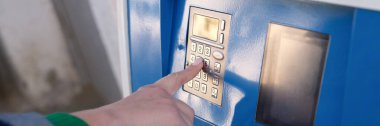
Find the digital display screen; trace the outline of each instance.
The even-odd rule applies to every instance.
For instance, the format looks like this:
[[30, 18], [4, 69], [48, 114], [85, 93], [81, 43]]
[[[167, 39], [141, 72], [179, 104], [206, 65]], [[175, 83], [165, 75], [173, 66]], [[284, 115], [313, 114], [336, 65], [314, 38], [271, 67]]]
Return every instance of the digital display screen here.
[[213, 41], [217, 41], [217, 40], [219, 21], [218, 19], [204, 16], [196, 14], [195, 14], [193, 18], [193, 23], [194, 21], [193, 28], [193, 35], [208, 39]]

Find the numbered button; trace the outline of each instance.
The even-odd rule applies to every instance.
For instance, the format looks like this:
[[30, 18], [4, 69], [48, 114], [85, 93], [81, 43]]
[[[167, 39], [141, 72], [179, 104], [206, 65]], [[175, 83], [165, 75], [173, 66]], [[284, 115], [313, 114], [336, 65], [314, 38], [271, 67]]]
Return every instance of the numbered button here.
[[219, 84], [219, 78], [213, 77], [212, 82], [214, 85], [218, 86]]
[[217, 98], [218, 90], [217, 89], [213, 87], [211, 93], [211, 94], [213, 98]]
[[210, 60], [208, 59], [204, 59], [205, 63], [206, 63], [206, 67], [209, 67], [210, 65]]
[[193, 81], [191, 79], [188, 83], [187, 81], [187, 86], [189, 87], [193, 87]]
[[202, 83], [201, 86], [201, 92], [205, 94], [206, 94], [207, 88], [206, 84]]
[[198, 91], [199, 90], [200, 82], [195, 80], [193, 84], [194, 84], [193, 87], [194, 85], [194, 89]]
[[200, 79], [201, 77], [201, 72], [199, 72], [196, 77], [196, 78]]
[[197, 55], [196, 59], [202, 58], [203, 59], [202, 57], [198, 56]]
[[221, 65], [220, 63], [216, 63], [215, 62], [214, 67], [215, 72], [220, 73]]
[[190, 55], [190, 64], [194, 63], [194, 62], [196, 58], [196, 56], [194, 55]]
[[211, 52], [211, 48], [209, 47], [205, 47], [204, 52], [204, 53], [206, 56], [210, 56]]
[[199, 54], [203, 54], [203, 48], [204, 46], [200, 44], [198, 44], [197, 51]]
[[195, 43], [191, 43], [191, 49], [194, 53], [196, 50], [197, 44]]
[[202, 74], [202, 80], [207, 82], [208, 80], [208, 76], [206, 72], [201, 72]]

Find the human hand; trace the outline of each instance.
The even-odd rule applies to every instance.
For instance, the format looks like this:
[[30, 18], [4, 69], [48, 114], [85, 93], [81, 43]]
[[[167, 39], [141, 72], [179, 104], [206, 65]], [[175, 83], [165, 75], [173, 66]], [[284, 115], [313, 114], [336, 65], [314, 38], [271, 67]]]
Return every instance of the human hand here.
[[171, 74], [159, 80], [152, 84], [142, 87], [137, 91], [129, 96], [119, 101], [96, 109], [83, 111], [74, 113], [72, 114], [86, 121], [89, 125], [94, 126], [106, 125], [109, 126], [150, 126], [152, 125], [159, 126], [163, 125], [168, 126], [192, 126], [194, 118], [194, 110], [185, 103], [177, 99], [172, 96], [181, 86], [192, 79], [199, 73], [203, 66], [203, 59], [199, 58], [191, 65], [189, 67], [182, 71]]

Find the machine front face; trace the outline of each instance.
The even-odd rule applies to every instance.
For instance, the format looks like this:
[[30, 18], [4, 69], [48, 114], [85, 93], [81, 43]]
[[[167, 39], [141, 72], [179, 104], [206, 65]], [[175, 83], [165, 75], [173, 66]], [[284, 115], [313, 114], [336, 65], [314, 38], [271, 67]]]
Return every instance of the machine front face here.
[[[331, 119], [339, 115], [338, 101], [330, 101], [331, 96], [337, 98], [343, 91], [343, 87], [336, 83], [344, 83], [337, 81], [327, 81], [333, 77], [344, 76], [344, 69], [336, 69], [344, 63], [344, 56], [337, 55], [344, 54], [344, 50], [331, 50], [327, 53], [328, 47], [348, 48], [345, 44], [349, 39], [350, 33], [342, 34], [343, 29], [351, 29], [352, 10], [347, 8], [317, 4], [307, 2], [287, 1], [256, 0], [239, 3], [238, 7], [232, 6], [238, 3], [231, 1], [212, 1], [190, 0], [185, 2], [184, 12], [175, 16], [182, 19], [175, 22], [180, 27], [173, 27], [178, 31], [174, 33], [173, 58], [172, 72], [182, 70], [189, 65], [199, 57], [203, 57], [208, 65], [207, 69], [202, 70], [198, 76], [184, 85], [182, 90], [177, 91], [176, 97], [186, 103], [194, 109], [197, 118], [194, 125], [205, 125], [200, 122], [213, 125], [322, 125], [322, 121], [330, 125], [339, 125], [338, 121]], [[325, 66], [333, 70], [324, 70]], [[180, 50], [181, 46], [186, 48]]]
[[[174, 96], [188, 105], [195, 111], [194, 125], [219, 125], [248, 126], [275, 125], [341, 125], [342, 107], [345, 91], [346, 68], [352, 29], [355, 10], [352, 8], [306, 1], [288, 0], [182, 0], [160, 6], [163, 1], [149, 0], [150, 1], [133, 0], [129, 1], [131, 8], [130, 14], [131, 38], [131, 63], [133, 84], [136, 90], [140, 87], [153, 82], [165, 75], [167, 69], [167, 74], [181, 71], [200, 57], [204, 58], [207, 65], [197, 76], [178, 90]], [[174, 5], [166, 11], [168, 5]], [[166, 37], [171, 39], [166, 41], [162, 37]], [[166, 19], [171, 19], [172, 23]]]
[[231, 16], [227, 14], [217, 12], [193, 7], [190, 8], [190, 13], [188, 37], [186, 57], [186, 67], [194, 62], [198, 58], [203, 58], [206, 64], [206, 68], [203, 69], [194, 79], [190, 81], [185, 85], [183, 87], [184, 90], [217, 105], [221, 106], [222, 101], [223, 87], [224, 77], [226, 62], [226, 56], [227, 50]]

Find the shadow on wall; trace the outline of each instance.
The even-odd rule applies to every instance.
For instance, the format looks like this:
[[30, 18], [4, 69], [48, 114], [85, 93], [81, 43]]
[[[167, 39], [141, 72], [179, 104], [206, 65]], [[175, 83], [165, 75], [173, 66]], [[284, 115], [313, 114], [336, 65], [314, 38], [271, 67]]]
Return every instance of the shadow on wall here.
[[[15, 1], [9, 0], [7, 1], [0, 1], [0, 112], [17, 112], [34, 111], [44, 113], [48, 113], [60, 111], [69, 112], [97, 107], [109, 103], [111, 100], [105, 95], [110, 94], [117, 94], [117, 83], [111, 79], [103, 79], [102, 83], [95, 79], [102, 77], [93, 77], [91, 73], [96, 73], [100, 76], [108, 77], [117, 75], [108, 74], [110, 70], [107, 57], [103, 54], [99, 54], [99, 49], [103, 48], [101, 39], [82, 39], [87, 37], [92, 38], [97, 34], [96, 25], [88, 21], [95, 22], [93, 18], [86, 18], [85, 14], [92, 14], [88, 7], [81, 10], [81, 6], [87, 6], [88, 2], [70, 2], [80, 4], [80, 6], [65, 6], [78, 9], [75, 13], [80, 12], [82, 18], [77, 18], [78, 22], [87, 22], [87, 27], [77, 27], [73, 30], [66, 29], [74, 29], [65, 27], [74, 27], [75, 23], [68, 25], [62, 24], [53, 4], [52, 0], [21, 0]], [[109, 90], [98, 88], [101, 87], [116, 87]], [[87, 44], [93, 46], [76, 47], [79, 45], [83, 46]], [[89, 28], [91, 32], [84, 30]], [[91, 48], [95, 45], [98, 48]], [[90, 62], [92, 61], [102, 61], [100, 62]], [[91, 57], [93, 60], [88, 61]], [[86, 56], [91, 55], [92, 57]]]
[[[67, 89], [59, 87], [60, 83], [57, 80], [56, 76], [54, 72], [50, 72], [46, 77], [46, 81], [50, 84], [44, 86], [49, 87], [53, 90], [44, 93], [48, 95], [43, 96], [45, 100], [51, 100], [50, 102], [43, 102], [48, 104], [37, 104], [41, 102], [41, 101], [37, 101], [33, 101], [31, 97], [36, 97], [34, 96], [30, 96], [29, 91], [25, 84], [17, 75], [6, 53], [6, 48], [4, 48], [3, 43], [0, 37], [0, 112], [19, 112], [34, 111], [44, 113], [50, 113], [60, 111], [64, 111], [68, 112], [91, 108], [100, 106], [106, 103], [91, 84], [82, 84], [79, 91], [74, 91]], [[59, 95], [61, 91], [67, 92], [71, 92], [73, 95], [70, 97], [64, 97], [62, 101], [52, 100], [53, 99]]]
[[19, 85], [16, 78], [15, 77], [15, 73], [5, 55], [5, 50], [3, 46], [2, 40], [0, 35], [0, 111], [16, 111], [17, 107], [18, 104], [21, 103], [26, 100], [21, 93], [18, 87]]

